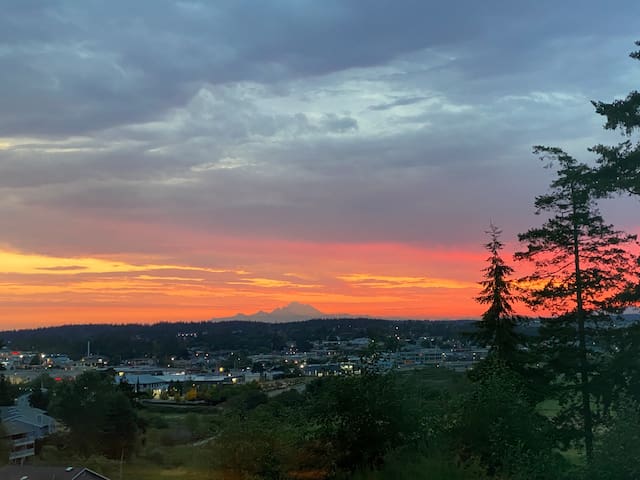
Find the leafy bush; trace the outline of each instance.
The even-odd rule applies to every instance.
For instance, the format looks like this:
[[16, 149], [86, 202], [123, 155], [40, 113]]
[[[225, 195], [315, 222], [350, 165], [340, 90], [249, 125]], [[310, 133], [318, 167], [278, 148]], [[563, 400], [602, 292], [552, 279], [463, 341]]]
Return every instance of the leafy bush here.
[[449, 419], [448, 440], [451, 449], [463, 460], [477, 458], [484, 467], [489, 475], [506, 474], [512, 478], [532, 480], [539, 479], [557, 478], [566, 466], [561, 457], [554, 449], [556, 445], [554, 427], [550, 421], [536, 412], [535, 407], [528, 399], [524, 383], [520, 377], [499, 361], [493, 361], [492, 368], [484, 368], [482, 376], [477, 378], [477, 382], [469, 393], [462, 395], [453, 403]]
[[632, 479], [640, 478], [640, 431], [640, 415], [637, 405], [628, 400], [622, 402], [610, 427], [598, 436], [596, 446], [593, 464], [593, 470], [589, 476], [595, 480], [609, 480]]
[[386, 480], [390, 479], [397, 480], [483, 480], [488, 478], [485, 473], [484, 468], [475, 461], [471, 461], [464, 464], [456, 463], [450, 456], [437, 452], [430, 454], [424, 454], [413, 451], [401, 451], [390, 455], [385, 461], [384, 466], [379, 470], [360, 471], [348, 478], [352, 480]]

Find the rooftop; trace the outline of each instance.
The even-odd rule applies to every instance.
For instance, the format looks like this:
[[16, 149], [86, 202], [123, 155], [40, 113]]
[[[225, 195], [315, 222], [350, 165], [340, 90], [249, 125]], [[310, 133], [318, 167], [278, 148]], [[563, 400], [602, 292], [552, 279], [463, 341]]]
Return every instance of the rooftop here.
[[0, 468], [0, 479], [5, 480], [109, 480], [108, 478], [84, 467], [57, 467], [35, 466], [29, 466], [9, 465]]

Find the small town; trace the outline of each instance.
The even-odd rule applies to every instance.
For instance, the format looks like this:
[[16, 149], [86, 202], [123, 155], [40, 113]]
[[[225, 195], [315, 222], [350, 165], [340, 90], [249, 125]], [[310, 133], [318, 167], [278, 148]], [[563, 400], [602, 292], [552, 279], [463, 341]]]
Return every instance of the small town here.
[[[63, 352], [15, 350], [8, 345], [0, 348], [0, 372], [4, 389], [0, 414], [9, 463], [5, 470], [9, 472], [15, 467], [24, 472], [60, 472], [56, 478], [109, 478], [85, 466], [62, 471], [60, 466], [47, 465], [41, 453], [48, 450], [51, 437], [64, 435], [69, 429], [62, 419], [51, 415], [47, 409], [51, 395], [59, 385], [75, 382], [78, 377], [94, 374], [106, 377], [117, 388], [127, 392], [137, 407], [148, 411], [183, 411], [190, 408], [219, 410], [224, 408], [226, 396], [234, 397], [234, 390], [248, 389], [271, 398], [290, 391], [302, 393], [311, 381], [329, 377], [353, 376], [407, 372], [422, 369], [446, 369], [456, 372], [465, 372], [487, 356], [488, 349], [473, 346], [472, 342], [458, 335], [451, 338], [436, 336], [401, 337], [399, 327], [389, 322], [389, 338], [375, 339], [364, 337], [313, 339], [304, 343], [311, 347], [304, 351], [299, 350], [296, 342], [289, 342], [279, 351], [260, 353], [243, 351], [211, 350], [196, 346], [186, 348], [183, 356], [169, 355], [161, 359], [150, 356], [114, 360], [110, 352], [93, 353], [90, 340], [86, 344], [86, 352], [79, 357]], [[198, 333], [177, 332], [176, 342], [198, 343]], [[213, 436], [196, 442], [201, 447], [214, 440]]]

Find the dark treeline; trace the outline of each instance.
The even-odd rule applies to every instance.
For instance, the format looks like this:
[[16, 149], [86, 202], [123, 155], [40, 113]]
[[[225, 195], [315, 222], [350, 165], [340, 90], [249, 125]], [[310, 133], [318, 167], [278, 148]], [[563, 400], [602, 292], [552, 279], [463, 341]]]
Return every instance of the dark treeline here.
[[87, 342], [91, 341], [91, 352], [106, 355], [115, 360], [152, 356], [162, 358], [172, 355], [185, 355], [188, 347], [202, 348], [209, 351], [226, 350], [242, 350], [254, 353], [278, 351], [295, 342], [299, 351], [309, 350], [312, 340], [329, 340], [368, 337], [375, 340], [383, 340], [398, 332], [404, 337], [430, 336], [452, 338], [469, 329], [470, 321], [391, 321], [362, 318], [347, 318], [343, 319], [318, 319], [301, 322], [281, 323], [276, 324], [238, 321], [220, 322], [161, 323], [151, 325], [130, 324], [126, 325], [72, 325], [34, 329], [1, 332], [0, 337], [10, 348], [51, 353], [66, 353], [77, 359], [87, 352]]

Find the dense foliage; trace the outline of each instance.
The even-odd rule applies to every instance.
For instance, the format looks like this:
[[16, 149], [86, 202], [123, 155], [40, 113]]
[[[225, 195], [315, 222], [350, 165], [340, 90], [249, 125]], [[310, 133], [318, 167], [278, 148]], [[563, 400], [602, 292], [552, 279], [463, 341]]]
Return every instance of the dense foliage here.
[[59, 383], [52, 392], [48, 409], [51, 414], [63, 422], [69, 429], [68, 435], [60, 437], [61, 445], [65, 445], [74, 451], [88, 455], [92, 453], [99, 453], [111, 458], [128, 457], [134, 453], [137, 445], [139, 426], [138, 417], [128, 396], [121, 388], [115, 385], [113, 375], [108, 372], [87, 371], [79, 376], [73, 381], [64, 381]]
[[[597, 145], [591, 149], [598, 154], [599, 167], [594, 176], [595, 183], [601, 193], [626, 192], [633, 195], [640, 195], [640, 142], [632, 137], [640, 130], [640, 92], [634, 90], [623, 99], [619, 99], [612, 102], [593, 102], [597, 113], [606, 117], [605, 129], [618, 130], [626, 136], [626, 140], [614, 146]], [[630, 54], [631, 58], [640, 60], [640, 51], [635, 51]], [[635, 44], [640, 47], [640, 40]]]
[[75, 359], [81, 358], [87, 351], [87, 341], [91, 342], [91, 352], [108, 355], [112, 363], [131, 358], [153, 357], [164, 360], [172, 356], [185, 357], [189, 347], [213, 351], [225, 350], [264, 353], [281, 350], [294, 342], [302, 352], [311, 348], [311, 340], [344, 339], [366, 337], [383, 342], [393, 333], [403, 336], [434, 336], [455, 337], [469, 328], [471, 321], [390, 321], [362, 318], [346, 318], [342, 319], [323, 319], [279, 324], [239, 321], [213, 322], [165, 323], [150, 325], [104, 325], [74, 325], [2, 332], [2, 336], [13, 348], [51, 353], [67, 353]]
[[18, 392], [18, 388], [13, 384], [9, 380], [4, 374], [0, 374], [0, 406], [6, 406], [13, 405], [16, 396]]

